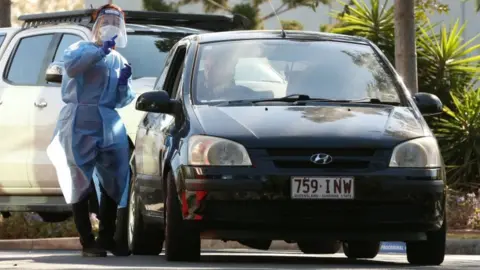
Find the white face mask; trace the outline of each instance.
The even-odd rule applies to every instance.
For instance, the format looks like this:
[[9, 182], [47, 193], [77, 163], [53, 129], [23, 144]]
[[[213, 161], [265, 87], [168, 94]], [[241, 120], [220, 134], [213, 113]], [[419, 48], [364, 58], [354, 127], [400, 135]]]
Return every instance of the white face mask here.
[[100, 37], [102, 41], [104, 41], [111, 40], [115, 35], [119, 35], [120, 33], [120, 28], [112, 25], [108, 25], [100, 28]]

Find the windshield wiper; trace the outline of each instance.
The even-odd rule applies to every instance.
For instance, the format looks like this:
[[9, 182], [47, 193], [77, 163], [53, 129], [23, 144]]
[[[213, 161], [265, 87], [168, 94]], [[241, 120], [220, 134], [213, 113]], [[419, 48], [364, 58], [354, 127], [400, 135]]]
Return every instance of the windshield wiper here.
[[[337, 100], [325, 99], [311, 98], [307, 95], [299, 94], [293, 94], [284, 97], [278, 98], [265, 99], [251, 100], [234, 100], [221, 102], [216, 104], [217, 106], [230, 105], [239, 105], [252, 104], [267, 102], [287, 102], [291, 103], [299, 101], [335, 101]], [[347, 101], [341, 101], [344, 102], [349, 102]]]
[[284, 102], [295, 103], [305, 101], [305, 102], [312, 101], [326, 102], [347, 103], [365, 103], [380, 104], [395, 105], [399, 105], [399, 102], [384, 102], [376, 98], [367, 98], [355, 100], [341, 100], [321, 98], [311, 98], [310, 96], [302, 94], [292, 94], [284, 97], [278, 98], [265, 99], [251, 100], [234, 100], [221, 102], [216, 104], [217, 106], [232, 105], [252, 105], [257, 103], [270, 102]]
[[308, 95], [302, 94], [292, 94], [284, 97], [279, 98], [265, 99], [254, 100], [250, 101], [253, 103], [270, 102], [288, 102], [295, 103], [303, 101], [309, 101], [330, 102], [347, 103], [351, 101], [349, 100], [338, 100], [334, 99], [318, 98], [312, 98]]
[[278, 98], [267, 99], [251, 100], [252, 103], [269, 102], [287, 102], [308, 101], [318, 101], [337, 102], [349, 102], [346, 100], [339, 100], [320, 98], [311, 98], [310, 96], [302, 94], [292, 94], [284, 97]]
[[354, 103], [364, 103], [379, 104], [392, 105], [396, 106], [401, 104], [400, 102], [390, 101], [381, 101], [380, 99], [376, 98], [363, 98], [365, 99], [352, 100], [349, 102]]
[[278, 101], [289, 102], [312, 101], [328, 102], [347, 103], [368, 103], [375, 104], [396, 105], [400, 105], [400, 102], [386, 101], [381, 101], [380, 99], [376, 98], [366, 98], [354, 100], [340, 100], [336, 99], [316, 98], [311, 98], [307, 95], [301, 94], [293, 94], [281, 98], [267, 99], [250, 101], [253, 103], [265, 102], [274, 101], [272, 102]]

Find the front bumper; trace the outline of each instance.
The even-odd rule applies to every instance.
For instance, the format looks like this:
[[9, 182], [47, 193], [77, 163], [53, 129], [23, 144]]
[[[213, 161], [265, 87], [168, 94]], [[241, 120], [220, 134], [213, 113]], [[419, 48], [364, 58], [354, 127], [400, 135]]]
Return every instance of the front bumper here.
[[[202, 230], [214, 232], [212, 238], [263, 238], [276, 239], [311, 238], [316, 236], [321, 238], [330, 237], [341, 240], [378, 238], [378, 240], [423, 240], [426, 232], [440, 229], [443, 223], [445, 212], [445, 190], [441, 169], [389, 169], [361, 174], [345, 172], [325, 175], [304, 170], [301, 174], [296, 170], [278, 172], [274, 175], [260, 174], [256, 168], [210, 168], [182, 167], [181, 172], [176, 179], [185, 220], [194, 220]], [[351, 200], [295, 200], [290, 198], [291, 176], [336, 176], [351, 176], [355, 178], [354, 190], [355, 198]]]

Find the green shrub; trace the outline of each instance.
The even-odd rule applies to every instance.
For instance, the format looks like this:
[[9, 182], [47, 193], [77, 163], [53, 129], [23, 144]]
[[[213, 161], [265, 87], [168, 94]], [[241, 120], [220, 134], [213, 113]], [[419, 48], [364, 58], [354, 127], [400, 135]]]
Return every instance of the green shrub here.
[[480, 91], [477, 89], [468, 88], [458, 93], [452, 93], [451, 95], [453, 102], [452, 108], [445, 106], [444, 109], [446, 116], [434, 124], [434, 130], [439, 143], [441, 147], [443, 157], [447, 165], [448, 179], [449, 186], [465, 190], [477, 190], [480, 183], [479, 179], [480, 167]]
[[330, 15], [340, 20], [337, 24], [333, 26], [328, 30], [333, 33], [359, 36], [367, 38], [377, 45], [382, 50], [389, 60], [393, 63], [394, 59], [394, 31], [394, 12], [393, 7], [386, 8], [386, 5], [381, 5], [380, 0], [370, 0], [371, 9], [370, 9], [364, 1], [352, 0], [350, 5], [342, 1], [336, 1], [347, 7], [345, 11], [335, 11]]
[[460, 90], [460, 92], [467, 88], [479, 71], [478, 67], [480, 56], [467, 56], [471, 53], [480, 48], [480, 44], [472, 45], [476, 40], [477, 36], [465, 42], [462, 39], [462, 35], [465, 29], [466, 25], [460, 25], [458, 19], [455, 24], [449, 29], [443, 24], [438, 35], [434, 30], [434, 26], [429, 23], [420, 28], [417, 38], [417, 43], [419, 90], [432, 93], [436, 95], [443, 101], [445, 105], [451, 105], [450, 92]]

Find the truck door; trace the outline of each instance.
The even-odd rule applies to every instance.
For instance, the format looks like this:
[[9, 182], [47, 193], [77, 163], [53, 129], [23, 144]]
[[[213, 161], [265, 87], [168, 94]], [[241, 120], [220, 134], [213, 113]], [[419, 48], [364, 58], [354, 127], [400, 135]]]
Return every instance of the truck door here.
[[[45, 82], [45, 71], [43, 77], [43, 81], [46, 85], [40, 89], [35, 97], [35, 104], [38, 104], [33, 109], [32, 120], [35, 136], [33, 142], [31, 155], [28, 161], [28, 165], [34, 173], [29, 174], [29, 179], [33, 188], [37, 188], [50, 193], [61, 193], [56, 173], [55, 168], [48, 157], [46, 150], [52, 139], [56, 126], [58, 115], [65, 104], [62, 99], [61, 92], [61, 85], [56, 83]], [[56, 33], [52, 47], [52, 53], [48, 55], [46, 61], [48, 65], [54, 62], [63, 62], [63, 53], [70, 45], [81, 40], [86, 40], [87, 36], [83, 32], [78, 30], [66, 32], [62, 29], [63, 32]]]
[[45, 70], [46, 58], [50, 51], [53, 40], [54, 34], [40, 33], [33, 34], [27, 31], [22, 31], [12, 38], [0, 60], [0, 72], [2, 76], [0, 82], [0, 186], [4, 192], [13, 193], [25, 193], [31, 186], [27, 175], [31, 173], [27, 165], [27, 160], [31, 155], [35, 136], [32, 124], [32, 115], [36, 104], [35, 97], [43, 86], [42, 81]]

